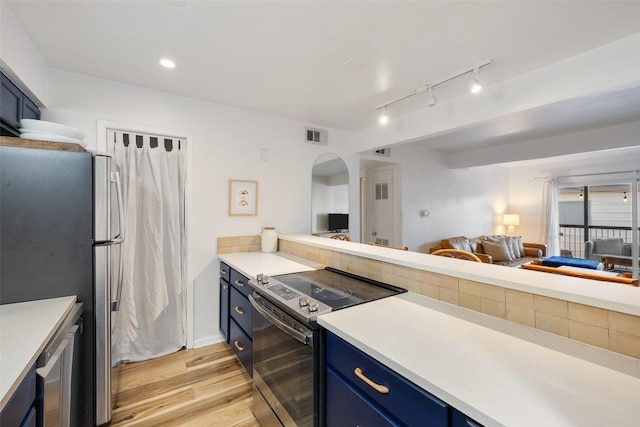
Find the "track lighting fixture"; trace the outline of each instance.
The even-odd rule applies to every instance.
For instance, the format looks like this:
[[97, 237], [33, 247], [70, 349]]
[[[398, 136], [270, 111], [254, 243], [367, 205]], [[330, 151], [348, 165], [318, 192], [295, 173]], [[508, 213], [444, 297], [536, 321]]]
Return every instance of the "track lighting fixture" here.
[[624, 193], [623, 201], [626, 203], [628, 200], [626, 193], [626, 190]]
[[478, 92], [482, 89], [479, 79], [479, 72], [481, 68], [491, 64], [493, 60], [489, 59], [469, 69], [460, 72], [435, 83], [419, 87], [405, 95], [383, 104], [377, 107], [376, 110], [383, 110], [382, 114], [379, 118], [380, 124], [385, 124], [389, 121], [386, 112], [387, 107], [395, 103], [410, 97], [424, 92], [428, 92], [427, 106], [431, 107], [434, 106], [438, 103], [433, 93], [434, 88], [438, 86], [462, 76], [473, 72], [474, 74], [473, 84], [471, 90], [474, 94]]
[[471, 85], [470, 90], [473, 93], [478, 93], [482, 90], [482, 86], [479, 81], [479, 68], [475, 68], [474, 71], [475, 76], [473, 80]]
[[379, 122], [384, 125], [385, 125], [388, 123], [387, 106], [384, 106], [381, 114], [379, 117]]
[[428, 96], [427, 105], [430, 107], [432, 107], [436, 105], [437, 101], [433, 93], [433, 87], [430, 86], [428, 89]]

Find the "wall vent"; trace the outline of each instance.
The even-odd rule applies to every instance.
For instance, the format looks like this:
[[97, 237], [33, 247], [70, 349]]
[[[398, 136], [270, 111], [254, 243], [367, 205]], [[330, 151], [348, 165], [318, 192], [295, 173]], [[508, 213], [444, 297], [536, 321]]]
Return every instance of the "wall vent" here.
[[315, 144], [324, 145], [328, 145], [328, 131], [326, 130], [318, 129], [314, 128], [306, 127], [306, 142]]
[[389, 157], [390, 157], [390, 148], [383, 148], [381, 149], [375, 150], [375, 154], [382, 156]]

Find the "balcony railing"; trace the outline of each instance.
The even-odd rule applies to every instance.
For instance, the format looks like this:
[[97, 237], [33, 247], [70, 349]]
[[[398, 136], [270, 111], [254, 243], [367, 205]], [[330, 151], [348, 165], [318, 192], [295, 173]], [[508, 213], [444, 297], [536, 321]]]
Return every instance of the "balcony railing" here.
[[[585, 228], [583, 225], [576, 225], [560, 224], [560, 247], [563, 254], [583, 258], [584, 256]], [[594, 226], [587, 226], [587, 240], [600, 237], [604, 238], [615, 237], [623, 238], [623, 242], [632, 242], [633, 231], [631, 227]]]

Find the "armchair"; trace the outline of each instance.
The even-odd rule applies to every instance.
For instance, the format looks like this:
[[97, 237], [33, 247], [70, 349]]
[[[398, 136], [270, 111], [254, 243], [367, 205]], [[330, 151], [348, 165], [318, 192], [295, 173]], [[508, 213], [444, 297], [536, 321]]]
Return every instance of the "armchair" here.
[[631, 243], [623, 242], [623, 238], [594, 238], [585, 242], [584, 254], [584, 258], [600, 261], [601, 259], [601, 254], [619, 255], [630, 256], [631, 254]]

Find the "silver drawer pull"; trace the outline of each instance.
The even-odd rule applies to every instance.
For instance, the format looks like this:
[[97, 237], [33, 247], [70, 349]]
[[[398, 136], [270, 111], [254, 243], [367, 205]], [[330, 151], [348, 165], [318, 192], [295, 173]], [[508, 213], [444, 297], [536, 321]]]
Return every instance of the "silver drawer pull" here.
[[234, 344], [236, 348], [240, 351], [244, 351], [244, 347], [242, 347], [240, 346], [238, 341], [236, 341], [238, 340], [234, 341]]
[[223, 285], [223, 290], [227, 290], [228, 289], [228, 285]]
[[245, 285], [244, 283], [238, 280], [234, 280], [236, 281], [234, 283], [239, 286], [242, 287], [246, 286]]
[[227, 275], [227, 271], [223, 269], [220, 269], [220, 275], [226, 276]]
[[240, 315], [244, 315], [245, 313], [245, 311], [239, 307], [237, 306], [234, 308], [236, 312]]
[[369, 378], [365, 376], [360, 368], [355, 368], [354, 372], [356, 376], [377, 391], [382, 394], [386, 394], [389, 393], [389, 389], [385, 386], [376, 383], [369, 379]]

